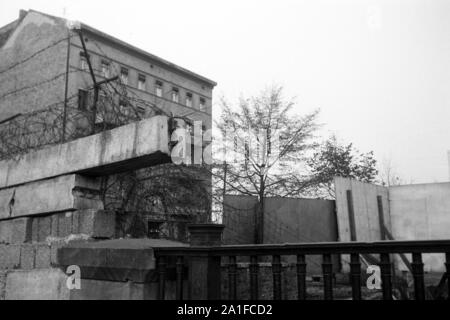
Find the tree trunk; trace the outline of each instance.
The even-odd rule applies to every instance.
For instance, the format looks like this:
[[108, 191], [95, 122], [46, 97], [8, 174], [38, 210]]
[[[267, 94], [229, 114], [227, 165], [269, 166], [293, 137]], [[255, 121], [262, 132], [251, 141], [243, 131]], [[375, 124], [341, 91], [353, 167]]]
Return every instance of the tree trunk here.
[[256, 212], [255, 238], [255, 243], [258, 244], [263, 244], [264, 242], [264, 218], [265, 200], [264, 196], [265, 190], [264, 186], [265, 188], [263, 177], [261, 177], [260, 180], [260, 188], [259, 193], [258, 204]]

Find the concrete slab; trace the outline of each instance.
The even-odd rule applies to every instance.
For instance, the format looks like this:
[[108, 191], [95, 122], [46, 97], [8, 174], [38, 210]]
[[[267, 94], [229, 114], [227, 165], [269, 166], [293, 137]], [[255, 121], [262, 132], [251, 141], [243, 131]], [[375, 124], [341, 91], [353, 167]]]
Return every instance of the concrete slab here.
[[67, 277], [61, 269], [39, 269], [41, 270], [17, 271], [12, 271], [8, 273], [6, 278], [5, 299], [8, 300], [68, 300], [70, 296], [70, 292], [66, 285]]
[[48, 147], [25, 154], [15, 159], [0, 161], [0, 189], [30, 182], [72, 173], [83, 173], [96, 176], [142, 168], [163, 163], [170, 162], [168, 116], [156, 116], [151, 118], [66, 143]]
[[100, 183], [99, 178], [88, 177], [76, 174], [72, 174], [26, 184], [11, 188], [0, 190], [0, 220], [23, 216], [28, 216], [80, 209], [103, 209], [103, 204], [99, 197]]
[[132, 281], [138, 283], [152, 282], [156, 280], [155, 264], [155, 258], [153, 252], [153, 247], [164, 246], [185, 246], [186, 244], [167, 240], [141, 239], [119, 239], [115, 240], [90, 242], [74, 242], [65, 247], [58, 249], [57, 256], [58, 265], [65, 267], [72, 265], [78, 265], [81, 270], [82, 279], [90, 279], [112, 281]]

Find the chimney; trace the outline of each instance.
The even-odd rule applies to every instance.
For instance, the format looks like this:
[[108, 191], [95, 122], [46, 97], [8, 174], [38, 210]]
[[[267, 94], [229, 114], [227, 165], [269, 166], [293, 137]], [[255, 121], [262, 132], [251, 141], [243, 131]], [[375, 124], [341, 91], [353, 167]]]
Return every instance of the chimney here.
[[19, 13], [19, 20], [21, 20], [25, 17], [28, 12], [28, 11], [21, 9]]

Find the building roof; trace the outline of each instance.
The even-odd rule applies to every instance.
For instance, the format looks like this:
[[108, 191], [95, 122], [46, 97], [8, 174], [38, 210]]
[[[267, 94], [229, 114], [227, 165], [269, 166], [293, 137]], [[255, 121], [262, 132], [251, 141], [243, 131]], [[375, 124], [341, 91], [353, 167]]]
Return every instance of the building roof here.
[[81, 22], [81, 29], [88, 32], [93, 34], [103, 39], [119, 46], [126, 49], [136, 53], [156, 63], [166, 67], [174, 71], [198, 80], [200, 80], [211, 86], [215, 86], [218, 84], [216, 82], [200, 75], [177, 65], [157, 56], [147, 52], [123, 41], [107, 34]]
[[[165, 67], [173, 71], [189, 77], [195, 80], [199, 80], [210, 86], [215, 86], [218, 84], [216, 82], [184, 68], [159, 57], [136, 47], [112, 36], [105, 33], [86, 24], [81, 23], [81, 29], [111, 43], [148, 59], [155, 63]], [[30, 10], [27, 12], [35, 12], [49, 17], [55, 19], [62, 21], [67, 21], [66, 19], [54, 16], [41, 12], [34, 10]]]

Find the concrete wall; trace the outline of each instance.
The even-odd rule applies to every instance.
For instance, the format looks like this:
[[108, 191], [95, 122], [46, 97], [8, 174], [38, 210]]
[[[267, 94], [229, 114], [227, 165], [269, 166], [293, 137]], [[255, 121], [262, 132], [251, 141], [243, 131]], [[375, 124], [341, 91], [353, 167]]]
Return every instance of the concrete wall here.
[[223, 244], [245, 244], [254, 243], [255, 238], [254, 233], [254, 227], [255, 223], [254, 212], [257, 201], [256, 197], [240, 196], [227, 195], [224, 197], [223, 212], [223, 223], [225, 227], [223, 234]]
[[[389, 188], [390, 208], [392, 224], [392, 233], [396, 240], [421, 240], [444, 239], [450, 239], [450, 183], [432, 183], [428, 184], [422, 184], [395, 186]], [[444, 271], [444, 255], [427, 255], [424, 256], [425, 271]]]
[[[334, 201], [313, 199], [279, 198], [268, 198], [266, 201], [266, 208], [264, 218], [264, 243], [298, 243], [321, 242], [330, 242], [337, 241], [337, 231]], [[224, 233], [224, 244], [249, 244], [254, 243], [254, 208], [256, 204], [256, 198], [244, 196], [235, 196], [227, 195], [224, 200], [224, 215], [223, 222], [225, 226]], [[307, 256], [307, 271], [311, 274], [321, 274], [321, 257], [317, 256]], [[284, 258], [284, 261], [295, 263], [294, 257]], [[334, 256], [334, 264], [336, 268], [339, 262]]]
[[[300, 242], [323, 242], [336, 241], [337, 237], [336, 218], [335, 214], [334, 201], [314, 199], [278, 198], [267, 198], [265, 206], [264, 227], [264, 243], [271, 243]], [[224, 231], [224, 240], [226, 244], [254, 243], [254, 212], [257, 201], [255, 197], [226, 195], [224, 202], [224, 223], [226, 227]]]
[[337, 177], [334, 182], [335, 187], [337, 214], [337, 219], [339, 234], [339, 241], [347, 242], [351, 240], [350, 228], [349, 211], [347, 197], [347, 189], [352, 192], [354, 215], [355, 219], [356, 241], [374, 241], [381, 240], [381, 236], [378, 213], [377, 196], [381, 196], [383, 204], [384, 218], [385, 225], [390, 229], [391, 224], [389, 211], [388, 198], [388, 188], [372, 184], [360, 182], [352, 179]]
[[[385, 225], [390, 231], [395, 240], [417, 240], [450, 239], [450, 183], [439, 183], [393, 186], [388, 188], [360, 182], [348, 179], [338, 178], [335, 180], [337, 213], [340, 241], [350, 241], [350, 231], [346, 190], [352, 190], [356, 230], [356, 241], [376, 241], [381, 240], [380, 234], [377, 201], [376, 200], [377, 195], [381, 195], [383, 199], [383, 208]], [[429, 272], [433, 271], [440, 272], [444, 271], [444, 254], [426, 254], [424, 257], [425, 271]], [[396, 264], [400, 270], [408, 270], [399, 257], [395, 255]], [[407, 255], [407, 259], [411, 260], [411, 256]]]

